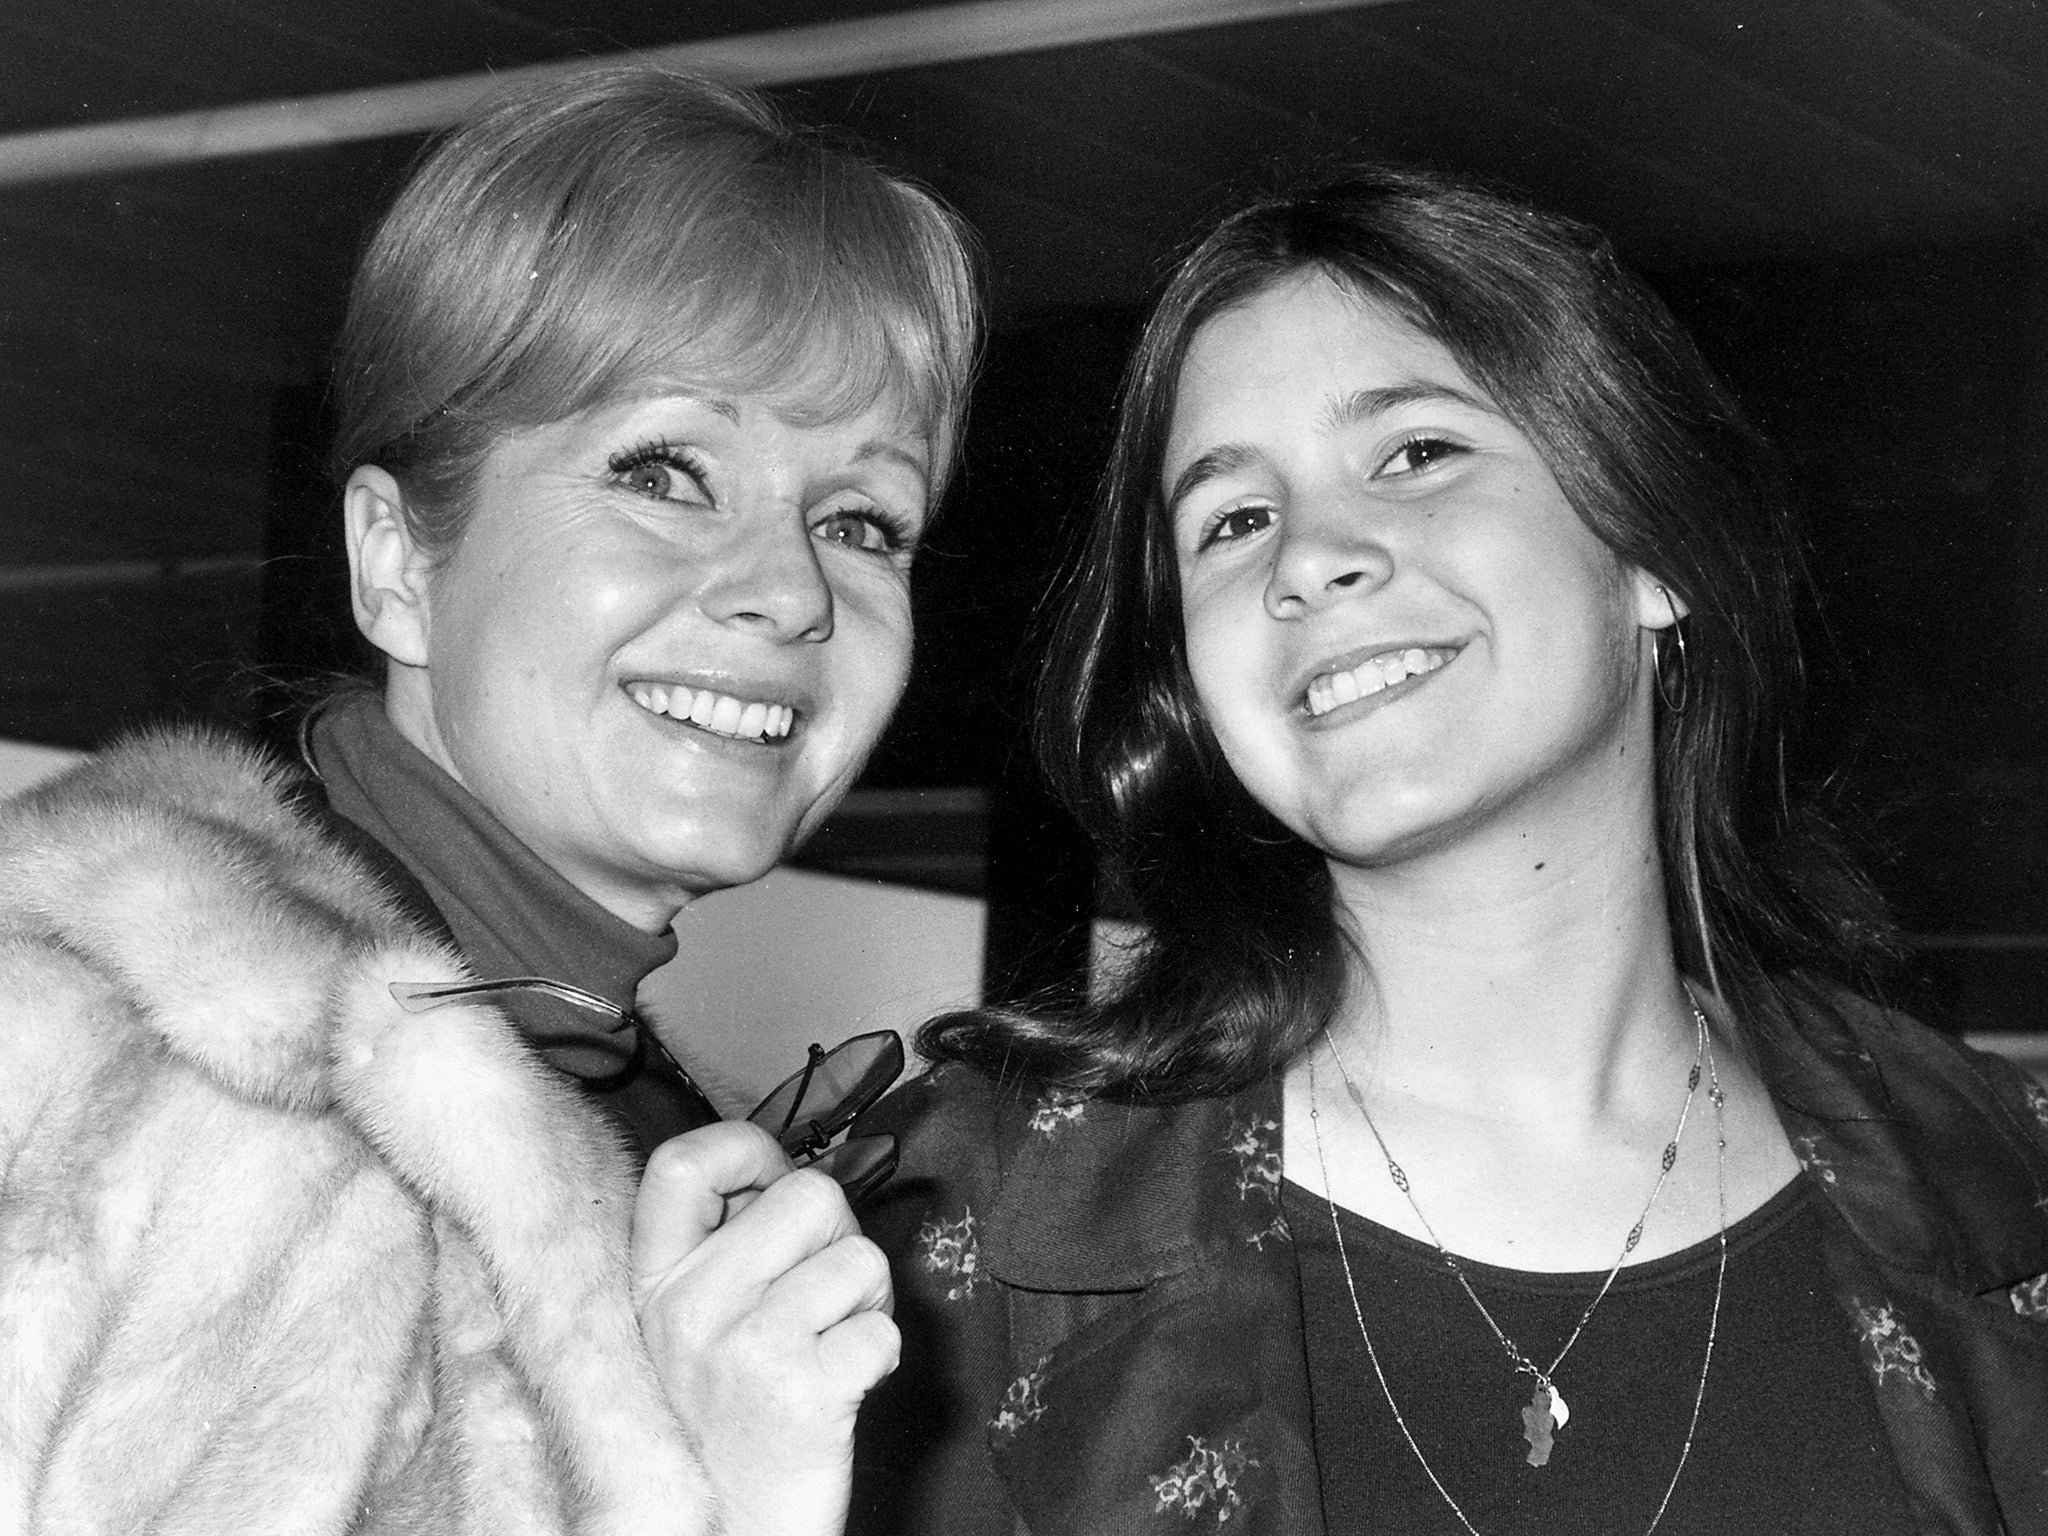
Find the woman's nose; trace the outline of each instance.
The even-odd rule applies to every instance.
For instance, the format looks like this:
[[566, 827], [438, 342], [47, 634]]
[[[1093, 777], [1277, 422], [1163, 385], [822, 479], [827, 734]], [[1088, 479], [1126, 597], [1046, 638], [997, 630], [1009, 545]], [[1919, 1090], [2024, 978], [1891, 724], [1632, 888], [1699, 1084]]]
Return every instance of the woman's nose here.
[[1293, 517], [1285, 518], [1265, 593], [1265, 608], [1275, 618], [1298, 617], [1342, 596], [1383, 585], [1394, 569], [1391, 552], [1373, 528], [1368, 513], [1349, 505], [1323, 510], [1296, 507]]
[[716, 621], [760, 629], [777, 639], [821, 641], [830, 638], [833, 627], [833, 593], [820, 561], [818, 544], [801, 518], [790, 514], [747, 520], [720, 554], [717, 568], [701, 590], [700, 602], [706, 613]]

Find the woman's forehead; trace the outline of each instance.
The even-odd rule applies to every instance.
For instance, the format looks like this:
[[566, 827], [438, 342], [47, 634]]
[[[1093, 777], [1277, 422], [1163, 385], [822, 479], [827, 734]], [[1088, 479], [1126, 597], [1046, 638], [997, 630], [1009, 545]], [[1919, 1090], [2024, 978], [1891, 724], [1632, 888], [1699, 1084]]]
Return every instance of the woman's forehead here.
[[874, 431], [880, 435], [928, 444], [935, 428], [928, 411], [906, 389], [886, 382], [876, 388], [850, 389], [826, 376], [764, 382], [708, 369], [686, 373], [666, 372], [641, 378], [610, 394], [600, 405], [670, 398], [690, 399], [736, 421], [755, 413], [770, 415], [790, 425], [805, 427], [834, 426], [871, 418]]

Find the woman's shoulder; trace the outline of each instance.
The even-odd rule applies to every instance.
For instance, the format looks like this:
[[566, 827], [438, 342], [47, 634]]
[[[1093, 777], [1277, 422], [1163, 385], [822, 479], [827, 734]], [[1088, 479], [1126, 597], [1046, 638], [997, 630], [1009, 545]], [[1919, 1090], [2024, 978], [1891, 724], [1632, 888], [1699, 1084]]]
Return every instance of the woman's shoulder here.
[[226, 1115], [281, 1113], [306, 1136], [342, 1135], [410, 1174], [434, 1149], [412, 1147], [412, 1129], [434, 1125], [451, 1084], [489, 1084], [566, 1142], [593, 1138], [489, 1010], [466, 1005], [415, 1016], [394, 1000], [391, 982], [464, 980], [461, 958], [417, 925], [358, 856], [331, 839], [300, 776], [255, 746], [214, 731], [158, 730], [122, 741], [0, 809], [0, 1072], [13, 1080], [0, 1106], [0, 1138], [25, 1133], [44, 1108], [96, 1090], [101, 1072], [197, 1103], [212, 1098]]
[[130, 927], [166, 903], [177, 903], [183, 926], [199, 931], [266, 910], [275, 926], [282, 901], [304, 921], [323, 913], [372, 937], [395, 935], [403, 926], [381, 887], [358, 862], [328, 836], [300, 772], [252, 742], [216, 729], [164, 726], [125, 737], [33, 789], [0, 804], [0, 910], [39, 913], [47, 922], [96, 927], [103, 914], [94, 903], [113, 898], [125, 903]]

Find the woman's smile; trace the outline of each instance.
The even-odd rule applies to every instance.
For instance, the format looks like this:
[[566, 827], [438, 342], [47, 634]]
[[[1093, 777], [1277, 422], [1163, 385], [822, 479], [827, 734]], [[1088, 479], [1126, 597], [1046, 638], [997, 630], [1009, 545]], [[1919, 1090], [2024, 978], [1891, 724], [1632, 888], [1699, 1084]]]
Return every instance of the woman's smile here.
[[909, 561], [926, 512], [925, 444], [883, 404], [843, 420], [817, 422], [788, 403], [673, 391], [644, 394], [502, 440], [484, 463], [465, 539], [429, 577], [416, 662], [394, 669], [386, 699], [399, 726], [545, 858], [612, 910], [657, 920], [691, 894], [757, 879], [818, 823], [856, 776], [895, 704], [909, 667]]
[[744, 698], [714, 688], [636, 680], [625, 685], [626, 696], [650, 715], [724, 739], [764, 744], [782, 743], [790, 737], [798, 716], [789, 704], [758, 698]]

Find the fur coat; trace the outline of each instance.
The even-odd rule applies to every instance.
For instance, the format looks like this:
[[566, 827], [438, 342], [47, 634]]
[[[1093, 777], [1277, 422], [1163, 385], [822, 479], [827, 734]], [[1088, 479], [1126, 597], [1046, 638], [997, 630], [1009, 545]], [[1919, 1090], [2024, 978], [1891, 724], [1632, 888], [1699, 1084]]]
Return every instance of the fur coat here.
[[502, 1017], [481, 1004], [402, 1012], [389, 983], [463, 979], [460, 957], [430, 938], [293, 804], [287, 775], [249, 750], [193, 733], [134, 739], [0, 809], [0, 1530], [12, 1533], [629, 1533], [696, 1532], [708, 1526], [708, 1493], [642, 1346], [627, 1294], [631, 1165], [591, 1112], [529, 1055]]

